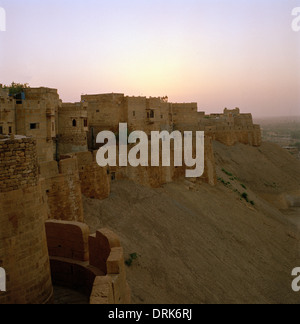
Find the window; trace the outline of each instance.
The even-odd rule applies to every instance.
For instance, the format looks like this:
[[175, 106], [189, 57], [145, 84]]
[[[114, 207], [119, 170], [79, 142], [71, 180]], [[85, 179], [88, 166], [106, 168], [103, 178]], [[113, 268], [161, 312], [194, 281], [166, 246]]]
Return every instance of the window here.
[[84, 127], [88, 127], [88, 123], [87, 119], [84, 119]]
[[30, 129], [33, 130], [38, 129], [39, 128], [39, 124], [37, 123], [30, 123]]
[[3, 133], [3, 128], [4, 127], [0, 126], [0, 135], [4, 134]]
[[161, 115], [161, 119], [163, 119], [163, 117], [165, 116]]
[[136, 112], [134, 110], [133, 112], [133, 117], [137, 116], [136, 115]]
[[73, 119], [72, 124], [73, 127], [76, 127], [77, 125], [77, 123], [75, 119]]
[[111, 174], [111, 179], [113, 182], [116, 178], [116, 174], [117, 173], [113, 172]]
[[155, 116], [154, 110], [150, 110], [150, 112], [147, 112], [147, 118], [149, 119], [150, 118], [154, 118]]
[[96, 110], [96, 113], [99, 113], [100, 111], [101, 110]]
[[9, 134], [12, 134], [12, 128], [13, 127], [9, 126]]

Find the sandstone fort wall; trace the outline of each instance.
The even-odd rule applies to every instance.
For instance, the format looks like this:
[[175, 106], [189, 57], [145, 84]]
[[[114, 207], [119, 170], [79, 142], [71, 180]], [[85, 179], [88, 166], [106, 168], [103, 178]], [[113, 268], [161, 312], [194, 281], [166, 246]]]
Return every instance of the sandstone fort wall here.
[[42, 185], [38, 178], [35, 141], [24, 137], [16, 139], [0, 140], [1, 167], [0, 170], [0, 266], [6, 270], [7, 277], [7, 291], [0, 293], [0, 304], [41, 304], [50, 302], [53, 294], [50, 272], [49, 258], [48, 256], [44, 222], [47, 216], [47, 209], [45, 196], [42, 190]]
[[68, 158], [58, 162], [54, 161], [46, 162], [40, 164], [40, 176], [45, 179], [45, 188], [48, 200], [48, 219], [52, 219], [73, 221], [84, 222], [81, 190], [81, 186], [78, 169], [77, 158]]

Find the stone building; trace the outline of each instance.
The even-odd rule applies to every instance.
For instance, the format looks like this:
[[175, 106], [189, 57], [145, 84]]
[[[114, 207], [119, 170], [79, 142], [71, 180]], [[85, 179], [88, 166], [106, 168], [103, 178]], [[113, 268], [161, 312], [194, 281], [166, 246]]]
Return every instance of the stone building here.
[[15, 102], [13, 98], [9, 97], [9, 92], [1, 87], [0, 88], [0, 135], [7, 134], [15, 134], [16, 129], [15, 112]]
[[238, 142], [255, 146], [261, 145], [261, 136], [260, 127], [253, 124], [252, 114], [241, 114], [239, 107], [232, 110], [225, 108], [223, 113], [206, 115], [205, 112], [198, 112], [197, 103], [169, 103], [167, 97], [162, 98], [130, 97], [123, 94], [102, 94], [97, 95], [84, 95], [81, 97], [82, 101], [88, 103], [88, 118], [89, 122], [88, 145], [90, 149], [97, 149], [96, 138], [98, 133], [105, 130], [109, 130], [117, 134], [119, 123], [127, 123], [129, 131], [137, 130], [141, 130], [150, 135], [152, 131], [161, 131], [165, 130], [170, 132], [174, 130], [185, 131], [205, 131], [206, 135], [226, 145], [233, 145]]
[[9, 96], [9, 91], [0, 87], [0, 134], [19, 134], [35, 138], [37, 145], [38, 158], [39, 162], [52, 160], [55, 154], [55, 144], [57, 131], [56, 126], [56, 116], [61, 103], [56, 90], [47, 88], [27, 88], [19, 95], [17, 99]]
[[210, 136], [215, 140], [220, 142], [228, 146], [231, 146], [238, 142], [248, 145], [255, 146], [260, 146], [262, 139], [260, 126], [253, 123], [253, 119], [251, 114], [241, 114], [239, 108], [231, 110], [225, 108], [223, 114], [213, 114], [207, 115], [203, 114], [203, 118], [201, 118], [199, 125], [200, 129], [205, 131], [206, 135]]
[[9, 97], [8, 91], [0, 87], [0, 134], [20, 134], [34, 137], [37, 142], [39, 162], [58, 160], [60, 155], [97, 149], [96, 138], [99, 132], [109, 130], [118, 135], [119, 123], [127, 123], [129, 131], [141, 130], [150, 135], [152, 131], [169, 131], [178, 130], [182, 132], [187, 131], [205, 131], [206, 135], [226, 145], [233, 145], [237, 142], [257, 146], [261, 145], [261, 136], [260, 127], [253, 124], [252, 114], [241, 114], [239, 108], [231, 110], [225, 108], [223, 113], [207, 115], [203, 112], [198, 112], [197, 103], [169, 103], [167, 97], [160, 98], [132, 97], [114, 93], [108, 94], [82, 95], [80, 103], [62, 103], [56, 90], [47, 88], [26, 88], [21, 96], [16, 99]]
[[119, 127], [119, 122], [125, 122], [126, 120], [123, 107], [124, 103], [124, 94], [113, 94], [85, 95], [81, 96], [81, 101], [88, 104], [88, 120], [89, 126], [88, 141], [88, 145], [90, 149], [96, 149], [96, 138], [98, 133], [104, 130], [111, 131], [117, 134]]
[[88, 150], [87, 143], [88, 124], [87, 103], [81, 102], [79, 103], [63, 103], [58, 112], [58, 126], [57, 145], [58, 155], [61, 155], [73, 152], [82, 152]]
[[55, 155], [55, 147], [57, 130], [56, 127], [56, 117], [58, 110], [61, 105], [61, 101], [56, 89], [42, 88], [26, 88], [24, 91], [24, 98], [15, 100], [15, 109], [16, 123], [15, 134], [19, 134], [34, 137], [37, 143], [38, 157], [39, 162], [52, 160]]

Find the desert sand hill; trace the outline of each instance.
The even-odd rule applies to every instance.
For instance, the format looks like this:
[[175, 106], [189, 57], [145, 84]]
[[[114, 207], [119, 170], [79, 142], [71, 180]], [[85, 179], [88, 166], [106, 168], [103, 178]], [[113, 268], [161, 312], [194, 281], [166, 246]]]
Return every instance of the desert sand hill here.
[[[300, 303], [300, 295], [291, 291], [292, 269], [300, 265], [300, 247], [298, 230], [286, 217], [282, 212], [261, 198], [260, 193], [276, 193], [298, 191], [300, 182], [300, 164], [276, 145], [266, 144], [259, 148], [255, 148], [239, 144], [230, 148], [214, 142], [219, 182], [216, 188], [203, 184], [193, 191], [187, 189], [186, 182], [173, 183], [158, 189], [151, 189], [139, 186], [129, 181], [113, 182], [111, 197], [103, 201], [84, 199], [86, 220], [93, 230], [100, 227], [109, 227], [119, 234], [126, 254], [137, 253], [138, 257], [127, 270], [134, 303], [193, 303]], [[243, 192], [247, 193], [248, 202], [240, 196]]]

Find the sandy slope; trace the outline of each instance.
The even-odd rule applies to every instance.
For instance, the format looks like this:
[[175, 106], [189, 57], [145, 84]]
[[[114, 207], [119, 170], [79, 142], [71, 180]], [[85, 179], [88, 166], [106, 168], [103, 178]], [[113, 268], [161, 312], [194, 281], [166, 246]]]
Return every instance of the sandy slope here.
[[277, 145], [272, 143], [263, 143], [261, 147], [257, 148], [238, 144], [229, 148], [217, 142], [214, 142], [214, 149], [218, 166], [227, 169], [251, 186], [252, 189], [261, 192], [273, 192], [271, 193], [286, 192], [296, 190], [300, 190], [300, 162], [288, 152], [284, 150]]
[[[120, 181], [113, 183], [111, 197], [103, 201], [92, 200], [84, 198], [86, 220], [93, 230], [100, 227], [109, 227], [119, 234], [126, 254], [137, 253], [138, 257], [128, 269], [128, 279], [132, 289], [133, 303], [300, 303], [300, 295], [291, 291], [292, 269], [300, 265], [300, 251], [299, 236], [296, 228], [281, 212], [261, 198], [258, 192], [262, 184], [268, 181], [277, 185], [267, 190], [285, 191], [297, 189], [300, 177], [299, 163], [289, 162], [283, 151], [265, 144], [259, 149], [241, 145], [229, 148], [215, 142], [216, 158], [218, 165], [218, 175], [226, 178], [222, 168], [234, 173], [240, 180], [235, 180], [227, 187], [220, 183], [215, 187], [204, 184], [199, 187], [198, 191], [189, 191], [183, 183], [175, 183], [156, 190], [138, 186], [129, 181]], [[255, 202], [254, 206], [241, 199], [235, 189], [239, 188], [241, 180], [246, 187], [249, 198]], [[283, 170], [281, 163], [287, 163], [286, 171], [278, 176], [278, 169]], [[289, 174], [290, 185], [282, 180]]]

